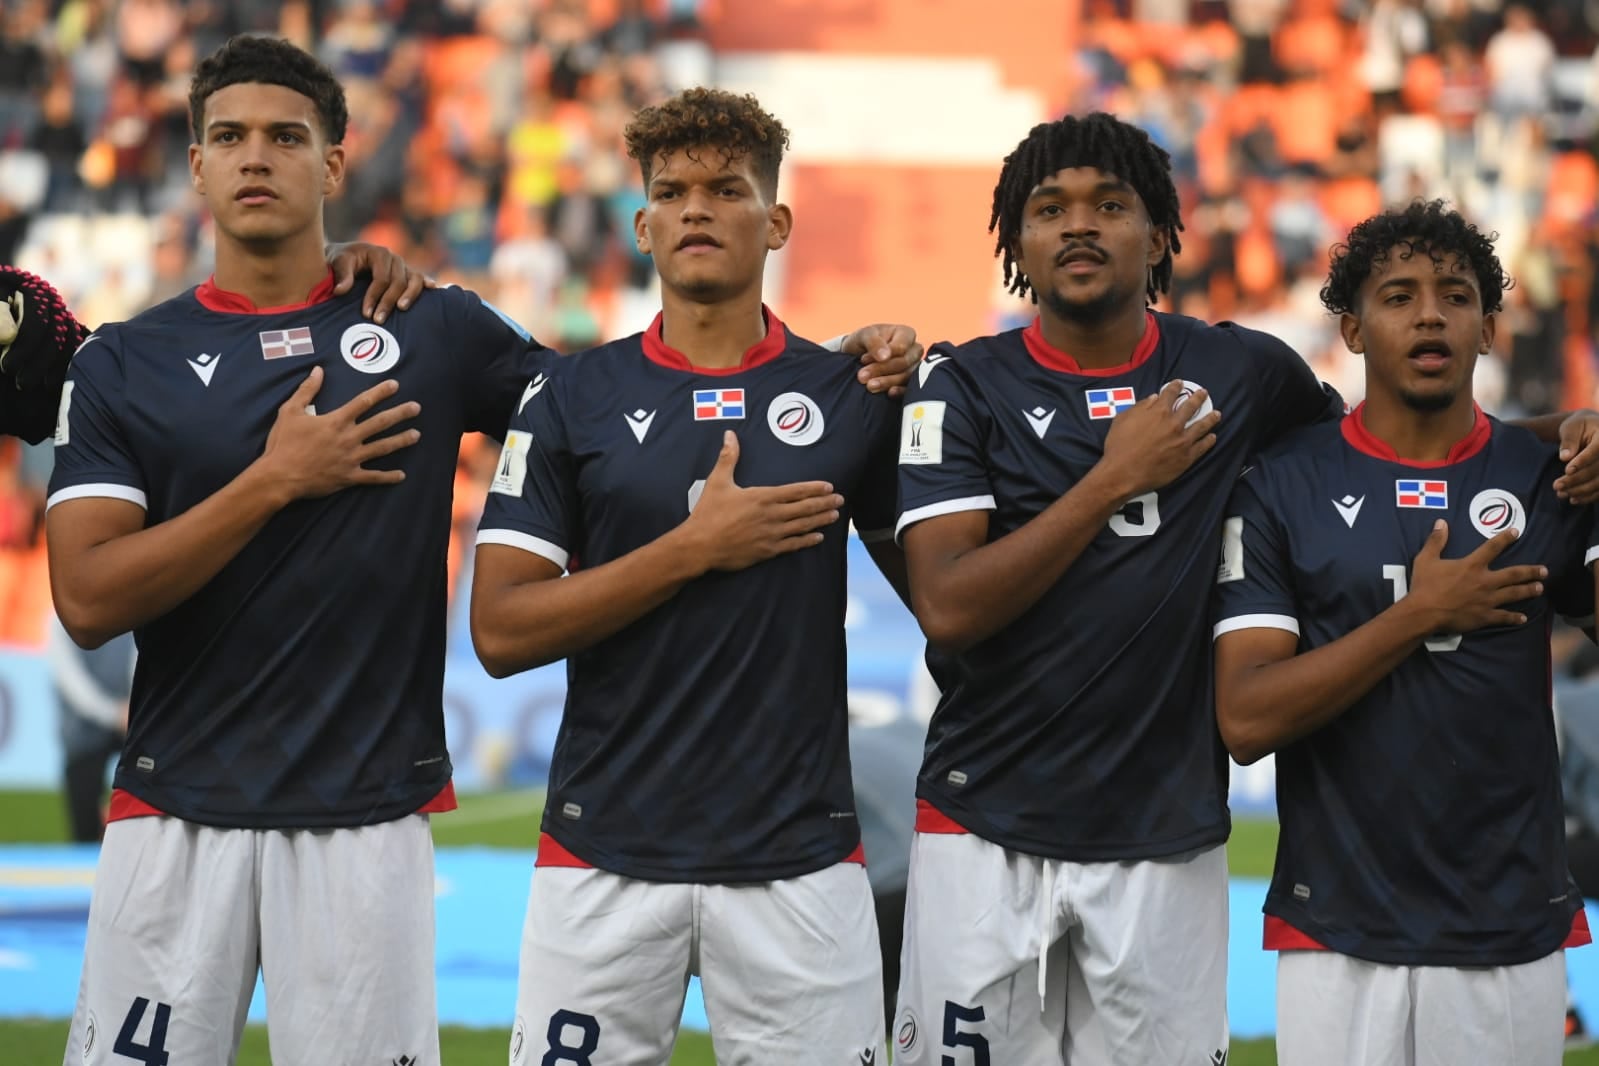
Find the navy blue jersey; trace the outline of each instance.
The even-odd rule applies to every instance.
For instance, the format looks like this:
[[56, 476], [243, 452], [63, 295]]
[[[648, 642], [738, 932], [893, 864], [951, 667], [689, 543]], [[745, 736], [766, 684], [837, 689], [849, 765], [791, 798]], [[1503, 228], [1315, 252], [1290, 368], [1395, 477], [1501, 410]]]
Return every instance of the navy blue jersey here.
[[450, 783], [442, 707], [451, 498], [460, 436], [470, 430], [502, 436], [513, 407], [547, 354], [467, 291], [442, 288], [380, 326], [362, 319], [360, 292], [334, 298], [329, 279], [306, 305], [251, 314], [208, 284], [96, 333], [73, 359], [57, 437], [50, 504], [81, 497], [123, 498], [145, 508], [147, 526], [170, 520], [214, 494], [260, 456], [279, 409], [315, 365], [326, 373], [314, 406], [324, 414], [390, 376], [401, 384], [393, 403], [420, 400], [420, 442], [370, 466], [405, 470], [401, 485], [350, 488], [321, 499], [297, 501], [273, 517], [234, 559], [188, 601], [136, 631], [139, 652], [126, 742], [114, 785], [159, 811], [210, 825], [281, 828], [358, 825], [401, 817], [424, 806]]
[[922, 519], [969, 510], [988, 510], [990, 542], [1023, 526], [1071, 488], [1099, 461], [1113, 416], [1176, 379], [1206, 389], [1222, 414], [1216, 446], [1173, 484], [1132, 501], [1031, 608], [995, 635], [959, 655], [929, 654], [929, 665], [944, 692], [931, 723], [917, 795], [961, 827], [1011, 849], [1076, 862], [1164, 856], [1225, 840], [1228, 833], [1225, 756], [1213, 721], [1207, 613], [1227, 495], [1246, 456], [1287, 429], [1342, 411], [1342, 401], [1319, 384], [1304, 362], [1280, 341], [1252, 330], [1152, 312], [1142, 342], [1128, 365], [1090, 373], [1046, 344], [1037, 325], [953, 347], [934, 346], [906, 400], [900, 456], [900, 531]]
[[[1494, 565], [1544, 564], [1549, 570], [1544, 596], [1513, 607], [1529, 617], [1526, 625], [1436, 636], [1340, 716], [1275, 756], [1281, 840], [1265, 910], [1317, 944], [1370, 961], [1404, 965], [1500, 966], [1529, 962], [1563, 944], [1582, 903], [1566, 869], [1563, 810], [1550, 697], [1549, 628], [1553, 614], [1591, 615], [1594, 582], [1584, 563], [1594, 542], [1592, 512], [1557, 500], [1551, 485], [1563, 470], [1554, 446], [1480, 414], [1475, 429], [1444, 464], [1406, 464], [1363, 429], [1358, 410], [1339, 425], [1317, 426], [1271, 450], [1240, 480], [1231, 505], [1215, 597], [1216, 634], [1261, 626], [1297, 632], [1301, 652], [1325, 646], [1369, 621], [1407, 593], [1411, 563], [1440, 517], [1449, 523], [1445, 558], [1462, 558], [1508, 527], [1522, 532]], [[1276, 943], [1267, 946], [1301, 946], [1295, 937]]]
[[846, 515], [825, 532], [824, 543], [735, 572], [706, 574], [646, 616], [568, 659], [568, 695], [552, 760], [543, 831], [584, 863], [639, 879], [688, 882], [761, 881], [800, 875], [842, 860], [859, 846], [848, 757], [845, 638], [847, 519], [851, 514], [863, 537], [890, 535], [894, 512], [894, 451], [898, 404], [857, 384], [855, 363], [794, 336], [768, 312], [768, 336], [732, 373], [718, 374], [695, 368], [660, 340], [660, 319], [646, 332], [565, 360], [513, 421], [477, 541], [520, 547], [562, 565], [603, 565], [653, 541], [685, 521], [730, 429], [738, 434], [741, 452], [734, 479], [743, 487], [824, 479], [846, 498]]

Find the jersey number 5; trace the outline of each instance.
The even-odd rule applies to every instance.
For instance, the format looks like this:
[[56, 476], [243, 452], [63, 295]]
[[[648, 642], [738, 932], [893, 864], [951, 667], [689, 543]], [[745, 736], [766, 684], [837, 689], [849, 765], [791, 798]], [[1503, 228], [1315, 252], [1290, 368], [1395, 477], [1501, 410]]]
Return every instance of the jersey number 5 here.
[[[1383, 578], [1392, 584], [1395, 604], [1408, 594], [1408, 577], [1406, 567], [1398, 564], [1383, 565]], [[1457, 634], [1430, 638], [1424, 644], [1429, 653], [1450, 652], [1458, 650], [1463, 637]]]
[[1145, 537], [1153, 535], [1161, 524], [1158, 502], [1158, 493], [1152, 491], [1138, 496], [1128, 501], [1121, 511], [1111, 517], [1107, 526], [1121, 537]]

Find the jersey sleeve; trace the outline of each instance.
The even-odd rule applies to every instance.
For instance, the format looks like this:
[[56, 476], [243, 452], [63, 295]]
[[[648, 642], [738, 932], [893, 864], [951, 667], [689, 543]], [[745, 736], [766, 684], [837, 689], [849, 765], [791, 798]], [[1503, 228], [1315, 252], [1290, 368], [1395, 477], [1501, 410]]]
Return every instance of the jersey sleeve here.
[[1212, 612], [1215, 639], [1231, 631], [1255, 628], [1280, 629], [1299, 635], [1300, 627], [1291, 575], [1288, 539], [1279, 519], [1268, 503], [1271, 488], [1264, 473], [1259, 468], [1246, 471], [1235, 484], [1223, 528], [1222, 549], [1213, 596]]
[[901, 539], [906, 529], [925, 519], [972, 510], [995, 510], [996, 504], [993, 486], [982, 451], [984, 418], [977, 391], [969, 385], [952, 351], [936, 344], [919, 368], [906, 395], [902, 413], [898, 449], [899, 515], [894, 532]]
[[1258, 383], [1260, 411], [1254, 447], [1261, 448], [1294, 430], [1325, 421], [1336, 420], [1344, 414], [1345, 402], [1336, 390], [1320, 381], [1302, 357], [1280, 339], [1259, 331], [1233, 326], [1234, 331], [1248, 354], [1254, 370], [1251, 378]]
[[54, 465], [49, 484], [47, 507], [76, 498], [120, 498], [148, 510], [147, 484], [125, 430], [125, 372], [117, 336], [106, 330], [87, 339], [72, 361], [61, 396], [54, 442]]
[[558, 354], [540, 343], [516, 322], [471, 291], [459, 290], [456, 294], [459, 304], [450, 339], [462, 364], [465, 429], [503, 439], [513, 412], [529, 383], [549, 367]]
[[500, 544], [532, 552], [566, 569], [577, 545], [578, 504], [575, 466], [564, 422], [565, 394], [559, 372], [529, 385], [521, 402], [513, 401], [511, 421], [486, 499], [476, 544]]
[[1569, 623], [1587, 632], [1591, 639], [1595, 637], [1596, 590], [1595, 585], [1595, 564], [1599, 562], [1599, 504], [1572, 509], [1571, 520], [1578, 524], [1583, 548], [1583, 566], [1574, 570], [1570, 579], [1550, 588], [1551, 605], [1556, 612]]
[[893, 539], [897, 507], [898, 477], [899, 403], [884, 396], [868, 396], [867, 417], [867, 457], [865, 471], [853, 501], [852, 519], [862, 541], [868, 543]]

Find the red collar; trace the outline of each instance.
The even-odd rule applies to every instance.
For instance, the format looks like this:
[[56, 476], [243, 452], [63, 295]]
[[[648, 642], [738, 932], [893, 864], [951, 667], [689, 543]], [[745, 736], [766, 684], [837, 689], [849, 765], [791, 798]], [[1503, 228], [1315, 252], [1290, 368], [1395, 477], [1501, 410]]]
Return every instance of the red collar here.
[[195, 297], [200, 304], [210, 310], [224, 313], [262, 315], [282, 313], [304, 309], [331, 299], [334, 294], [334, 279], [331, 269], [326, 275], [309, 293], [303, 302], [275, 307], [259, 308], [246, 296], [217, 288], [213, 275], [195, 289]]
[[1363, 415], [1364, 401], [1342, 419], [1341, 431], [1348, 444], [1359, 452], [1373, 457], [1413, 468], [1439, 468], [1461, 462], [1479, 453], [1486, 445], [1491, 435], [1491, 423], [1479, 406], [1474, 405], [1475, 418], [1472, 430], [1452, 446], [1444, 460], [1425, 461], [1400, 458], [1390, 445], [1371, 434], [1364, 424]]
[[787, 339], [783, 323], [763, 303], [762, 310], [767, 328], [765, 338], [745, 352], [739, 365], [730, 367], [704, 367], [693, 364], [685, 354], [667, 345], [662, 338], [663, 316], [659, 312], [642, 336], [642, 345], [645, 356], [653, 362], [671, 369], [690, 372], [703, 375], [720, 376], [743, 372], [776, 359], [786, 349]]
[[1041, 330], [1041, 319], [1037, 318], [1022, 332], [1025, 346], [1035, 361], [1049, 369], [1092, 377], [1106, 377], [1121, 374], [1136, 368], [1148, 360], [1158, 346], [1160, 335], [1158, 323], [1153, 314], [1147, 314], [1146, 328], [1129, 361], [1120, 365], [1104, 368], [1082, 368], [1072, 356], [1046, 342]]

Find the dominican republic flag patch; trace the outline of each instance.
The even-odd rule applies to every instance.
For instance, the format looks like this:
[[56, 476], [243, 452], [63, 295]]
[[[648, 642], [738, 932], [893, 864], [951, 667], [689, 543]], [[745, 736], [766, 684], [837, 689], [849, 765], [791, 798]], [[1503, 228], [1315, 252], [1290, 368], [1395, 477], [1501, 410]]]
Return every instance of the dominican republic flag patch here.
[[258, 334], [263, 358], [268, 360], [280, 358], [308, 356], [314, 354], [311, 329], [307, 326], [287, 329], [262, 331]]
[[1131, 387], [1090, 389], [1086, 391], [1086, 396], [1089, 418], [1095, 420], [1112, 418], [1121, 411], [1133, 406], [1136, 402], [1135, 390]]
[[739, 419], [745, 418], [745, 394], [742, 388], [737, 389], [715, 389], [695, 390], [693, 394], [694, 417], [696, 421]]
[[1396, 483], [1397, 506], [1401, 508], [1448, 509], [1447, 481], [1438, 480], [1398, 479]]

